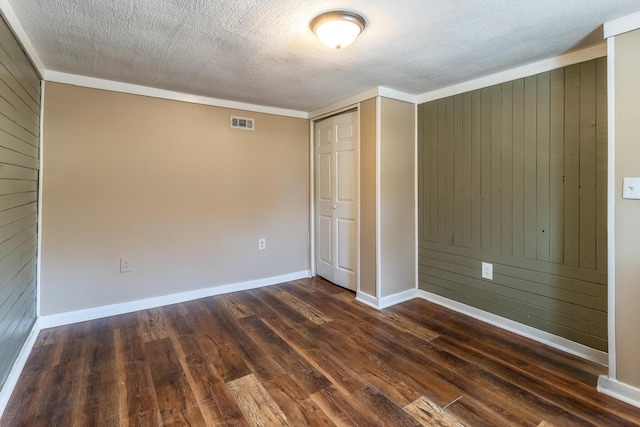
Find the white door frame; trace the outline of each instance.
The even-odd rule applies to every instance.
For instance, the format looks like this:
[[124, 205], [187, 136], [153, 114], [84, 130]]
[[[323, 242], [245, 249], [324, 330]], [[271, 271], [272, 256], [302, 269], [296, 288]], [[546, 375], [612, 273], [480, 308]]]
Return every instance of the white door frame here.
[[[315, 170], [315, 128], [316, 122], [348, 111], [355, 110], [359, 128], [361, 124], [360, 115], [360, 103], [357, 103], [311, 118], [309, 131], [310, 135], [309, 166], [310, 175], [309, 180], [310, 210], [309, 222], [310, 226], [309, 230], [310, 254], [310, 269], [312, 277], [316, 275], [316, 240], [315, 236], [316, 232], [315, 215], [316, 215], [315, 196], [316, 173]], [[357, 254], [357, 266], [356, 270], [357, 280], [356, 292], [360, 292], [360, 230], [361, 226], [360, 179], [358, 175], [358, 183], [356, 190], [358, 203], [357, 204], [357, 220], [358, 224], [357, 231], [357, 242], [356, 246]], [[360, 128], [357, 139], [357, 152], [356, 161], [358, 173], [361, 176], [361, 153]]]

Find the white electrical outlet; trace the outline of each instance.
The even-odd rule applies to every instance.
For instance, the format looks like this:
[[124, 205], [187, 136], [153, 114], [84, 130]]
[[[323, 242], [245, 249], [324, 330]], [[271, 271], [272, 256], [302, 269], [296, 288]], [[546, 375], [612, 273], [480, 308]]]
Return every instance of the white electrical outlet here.
[[128, 258], [120, 258], [120, 273], [127, 273], [132, 271], [130, 262]]
[[264, 238], [260, 238], [258, 242], [258, 249], [261, 250], [265, 250], [266, 248], [266, 239]]
[[482, 278], [490, 280], [493, 280], [493, 264], [482, 262]]

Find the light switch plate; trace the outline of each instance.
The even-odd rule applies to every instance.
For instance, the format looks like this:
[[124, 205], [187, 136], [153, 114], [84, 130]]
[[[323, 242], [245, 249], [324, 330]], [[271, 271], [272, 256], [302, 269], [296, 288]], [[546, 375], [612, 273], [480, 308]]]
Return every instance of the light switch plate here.
[[640, 199], [640, 178], [623, 178], [623, 199]]

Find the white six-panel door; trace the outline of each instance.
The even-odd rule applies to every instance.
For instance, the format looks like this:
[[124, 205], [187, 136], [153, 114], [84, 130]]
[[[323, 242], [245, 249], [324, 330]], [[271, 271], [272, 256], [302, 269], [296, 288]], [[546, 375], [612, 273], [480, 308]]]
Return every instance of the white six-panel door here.
[[356, 112], [349, 112], [325, 119], [315, 124], [316, 190], [316, 264], [317, 274], [336, 284], [355, 291], [357, 287], [358, 237], [358, 187], [358, 125]]

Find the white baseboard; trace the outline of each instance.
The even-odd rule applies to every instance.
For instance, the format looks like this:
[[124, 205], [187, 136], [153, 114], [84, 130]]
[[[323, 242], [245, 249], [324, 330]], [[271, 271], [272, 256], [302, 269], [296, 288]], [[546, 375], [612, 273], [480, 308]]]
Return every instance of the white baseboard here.
[[36, 320], [12, 367], [6, 380], [0, 391], [0, 418], [1, 418], [8, 403], [12, 393], [16, 385], [41, 329], [39, 322], [39, 320]]
[[422, 290], [418, 290], [418, 297], [422, 298], [455, 311], [509, 331], [549, 346], [605, 366], [608, 364], [608, 357], [607, 353], [589, 347], [549, 333], [514, 321], [470, 306], [433, 293], [427, 292]]
[[597, 390], [602, 393], [613, 397], [629, 404], [640, 408], [640, 389], [603, 375], [598, 378]]
[[412, 289], [384, 297], [380, 298], [378, 301], [378, 309], [382, 309], [413, 299], [417, 297], [417, 293], [418, 289]]
[[368, 294], [358, 291], [356, 295], [356, 300], [365, 304], [377, 310], [381, 310], [400, 303], [413, 299], [417, 297], [417, 289], [412, 289], [388, 296], [379, 299]]
[[378, 309], [378, 299], [375, 297], [360, 291], [357, 291], [355, 300], [358, 301], [371, 307], [375, 309]]
[[311, 277], [310, 271], [307, 270], [284, 275], [219, 286], [163, 296], [80, 310], [50, 315], [41, 316], [39, 320], [41, 329], [59, 326], [91, 320], [178, 303], [228, 293], [268, 286], [304, 278]]

